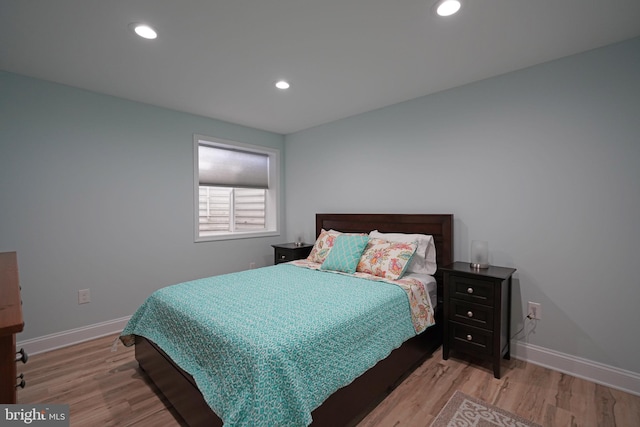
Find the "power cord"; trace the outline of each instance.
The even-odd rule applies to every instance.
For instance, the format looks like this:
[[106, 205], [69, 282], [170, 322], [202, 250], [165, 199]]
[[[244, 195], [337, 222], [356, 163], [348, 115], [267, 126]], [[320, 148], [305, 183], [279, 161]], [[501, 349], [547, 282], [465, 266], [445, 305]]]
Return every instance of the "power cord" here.
[[529, 332], [535, 332], [535, 327], [537, 324], [537, 320], [539, 319], [535, 319], [534, 314], [535, 313], [528, 313], [523, 319], [523, 324], [522, 328], [521, 328], [511, 336], [510, 340], [514, 339], [518, 335], [523, 332], [527, 324], [525, 322], [527, 319], [535, 321], [535, 323], [533, 329]]

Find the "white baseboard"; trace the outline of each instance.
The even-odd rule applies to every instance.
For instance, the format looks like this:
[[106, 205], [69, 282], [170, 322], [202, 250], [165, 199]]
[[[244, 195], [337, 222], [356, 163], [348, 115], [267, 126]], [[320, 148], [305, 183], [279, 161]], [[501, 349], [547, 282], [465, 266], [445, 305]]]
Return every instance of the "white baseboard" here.
[[518, 342], [512, 342], [511, 349], [511, 356], [521, 360], [587, 380], [632, 394], [640, 396], [640, 374], [563, 353], [526, 343]]
[[16, 348], [24, 348], [28, 355], [33, 355], [65, 347], [109, 335], [121, 333], [131, 316], [121, 318], [95, 324], [62, 332], [17, 342]]

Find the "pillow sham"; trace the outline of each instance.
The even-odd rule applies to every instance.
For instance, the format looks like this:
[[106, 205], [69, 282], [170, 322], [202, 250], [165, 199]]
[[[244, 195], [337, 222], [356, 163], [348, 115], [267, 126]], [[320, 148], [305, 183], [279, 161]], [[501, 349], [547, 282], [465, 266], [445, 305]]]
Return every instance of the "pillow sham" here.
[[307, 259], [312, 262], [323, 263], [334, 244], [335, 238], [342, 233], [334, 230], [329, 230], [329, 231], [322, 229], [320, 234], [316, 240], [312, 249]]
[[356, 271], [394, 280], [400, 279], [404, 274], [408, 267], [415, 253], [418, 246], [417, 242], [406, 243], [402, 242], [391, 242], [386, 240], [375, 238], [371, 238], [365, 249], [356, 268]]
[[368, 235], [351, 235], [341, 234], [336, 237], [333, 245], [326, 258], [319, 269], [324, 270], [336, 271], [353, 274], [354, 273], [369, 239]]
[[416, 234], [392, 233], [382, 233], [376, 230], [369, 233], [371, 238], [380, 238], [388, 241], [409, 243], [412, 242], [417, 242], [418, 246], [414, 255], [406, 270], [406, 273], [419, 273], [432, 275], [437, 271], [436, 256], [436, 249], [432, 235]]

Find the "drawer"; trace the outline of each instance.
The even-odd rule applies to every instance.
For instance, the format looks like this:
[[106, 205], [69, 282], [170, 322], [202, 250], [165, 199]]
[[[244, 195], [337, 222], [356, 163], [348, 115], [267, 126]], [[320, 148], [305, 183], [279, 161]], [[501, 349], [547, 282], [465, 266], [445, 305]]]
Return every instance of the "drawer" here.
[[482, 280], [453, 274], [449, 274], [449, 285], [450, 298], [455, 298], [489, 306], [493, 306], [494, 302], [494, 286], [492, 281]]
[[452, 349], [472, 354], [476, 354], [489, 356], [493, 354], [492, 344], [494, 334], [490, 331], [463, 324], [457, 322], [449, 321], [449, 336], [447, 338]]
[[308, 245], [300, 247], [292, 247], [274, 246], [274, 263], [276, 264], [306, 258], [312, 250], [313, 245]]
[[291, 250], [289, 250], [277, 248], [275, 251], [275, 262], [278, 263], [292, 261], [296, 259], [295, 256], [295, 252]]
[[493, 330], [494, 312], [494, 308], [457, 299], [450, 299], [449, 304], [449, 318], [452, 320], [469, 325], [489, 330]]

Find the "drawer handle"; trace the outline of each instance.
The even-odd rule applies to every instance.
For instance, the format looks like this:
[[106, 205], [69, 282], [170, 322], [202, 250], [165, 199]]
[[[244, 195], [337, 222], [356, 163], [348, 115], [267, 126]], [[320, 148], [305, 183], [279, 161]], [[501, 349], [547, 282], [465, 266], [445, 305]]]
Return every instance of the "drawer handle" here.
[[467, 293], [469, 294], [473, 294], [474, 291], [472, 287], [470, 287], [467, 289]]
[[468, 341], [472, 341], [473, 339], [472, 335], [470, 334], [469, 333], [466, 337], [466, 338]]
[[282, 259], [286, 259], [286, 255], [281, 255], [280, 259], [281, 258]]
[[16, 384], [15, 388], [19, 388], [24, 389], [24, 388], [26, 385], [26, 383], [24, 379], [24, 374], [21, 373], [17, 378], [20, 382]]
[[16, 357], [15, 361], [16, 363], [20, 361], [23, 363], [27, 363], [28, 359], [28, 355], [24, 349], [22, 347], [19, 352], [16, 352]]
[[472, 311], [468, 311], [467, 314], [468, 317], [471, 318], [473, 317], [473, 313]]

